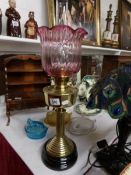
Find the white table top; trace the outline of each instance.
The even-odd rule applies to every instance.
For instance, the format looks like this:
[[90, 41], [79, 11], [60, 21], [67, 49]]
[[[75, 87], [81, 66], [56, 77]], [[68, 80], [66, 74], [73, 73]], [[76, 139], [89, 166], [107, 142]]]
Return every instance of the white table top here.
[[[82, 175], [84, 171], [85, 170], [81, 170], [85, 163], [86, 162], [89, 150], [92, 146], [96, 144], [96, 142], [102, 139], [106, 139], [109, 143], [110, 142], [115, 138], [116, 134], [115, 126], [117, 121], [110, 118], [110, 116], [104, 111], [94, 116], [87, 117], [93, 120], [97, 119], [96, 120], [96, 130], [88, 135], [81, 136], [77, 136], [73, 135], [68, 132], [65, 133], [76, 143], [78, 152], [78, 159], [74, 166], [71, 168], [67, 170], [63, 171], [54, 171], [46, 167], [43, 163], [41, 159], [41, 154], [42, 146], [46, 140], [53, 136], [55, 132], [54, 128], [49, 128], [48, 131], [47, 135], [45, 138], [38, 140], [33, 140], [28, 138], [25, 133], [24, 128], [25, 125], [28, 118], [29, 118], [42, 121], [46, 114], [46, 108], [33, 108], [35, 109], [24, 110], [13, 112], [13, 114], [11, 117], [11, 122], [9, 126], [6, 126], [7, 119], [5, 116], [1, 117], [0, 118], [0, 131], [8, 141], [11, 145], [13, 148], [23, 160], [32, 172], [35, 175], [44, 175], [42, 174], [49, 175]], [[106, 174], [103, 170], [99, 169], [94, 169], [87, 174], [92, 175], [96, 175], [100, 174], [102, 175], [106, 175]], [[74, 112], [73, 113], [73, 117], [79, 115]]]

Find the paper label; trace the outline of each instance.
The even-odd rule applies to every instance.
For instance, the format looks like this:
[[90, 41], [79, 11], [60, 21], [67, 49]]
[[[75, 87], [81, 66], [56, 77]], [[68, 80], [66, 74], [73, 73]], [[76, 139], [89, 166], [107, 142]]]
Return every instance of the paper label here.
[[104, 37], [103, 35], [104, 39], [109, 40], [111, 40], [111, 32], [109, 31], [105, 31], [104, 33]]
[[60, 99], [58, 98], [50, 98], [49, 101], [50, 99], [50, 104], [53, 106], [60, 106]]
[[62, 105], [68, 105], [69, 103], [69, 101], [67, 100], [63, 101], [62, 100]]
[[20, 24], [16, 21], [12, 21], [13, 28], [14, 27], [18, 27], [19, 25]]
[[116, 41], [117, 43], [119, 36], [119, 34], [112, 34], [112, 41]]

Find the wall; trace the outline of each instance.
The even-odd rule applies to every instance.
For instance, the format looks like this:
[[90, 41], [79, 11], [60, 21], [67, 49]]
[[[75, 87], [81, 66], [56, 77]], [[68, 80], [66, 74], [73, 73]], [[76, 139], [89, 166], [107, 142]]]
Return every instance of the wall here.
[[[47, 8], [47, 0], [16, 0], [16, 8], [19, 13], [20, 13], [21, 17], [21, 27], [23, 36], [24, 38], [24, 25], [28, 18], [28, 15], [29, 11], [34, 11], [35, 13], [35, 18], [39, 26], [46, 25], [48, 25]], [[109, 4], [111, 3], [113, 4], [112, 11], [113, 9], [113, 14], [112, 16], [114, 20], [114, 15], [115, 15], [118, 4], [118, 0], [101, 0], [101, 30], [103, 34], [104, 29], [105, 30], [106, 22], [105, 20], [107, 16], [107, 12], [109, 9]], [[0, 3], [0, 8], [2, 9], [3, 17], [3, 30], [2, 34], [5, 35], [6, 33], [6, 23], [7, 17], [6, 19], [5, 13], [6, 9], [10, 6], [8, 4], [8, 0], [1, 0]], [[113, 29], [113, 24], [112, 26]], [[113, 23], [113, 19], [112, 22]]]
[[[29, 11], [34, 11], [35, 13], [35, 20], [37, 21], [38, 25], [38, 26], [47, 25], [48, 25], [47, 20], [48, 22], [47, 17], [47, 10], [46, 6], [47, 6], [46, 0], [16, 0], [16, 9], [19, 13], [21, 16], [21, 26], [22, 34], [23, 34], [22, 36], [24, 37], [24, 25], [25, 23], [28, 19], [28, 15]], [[0, 0], [0, 7], [2, 11], [3, 16], [2, 19], [3, 26], [2, 31], [2, 35], [6, 35], [6, 25], [7, 17], [5, 16], [5, 12], [8, 7], [9, 7], [8, 2], [8, 0]]]

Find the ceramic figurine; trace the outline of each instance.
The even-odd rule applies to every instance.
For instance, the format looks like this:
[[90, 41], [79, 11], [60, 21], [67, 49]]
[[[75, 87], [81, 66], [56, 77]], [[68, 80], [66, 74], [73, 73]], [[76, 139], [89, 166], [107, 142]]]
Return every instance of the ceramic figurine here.
[[0, 8], [0, 36], [2, 32], [2, 12]]
[[84, 81], [82, 81], [78, 88], [78, 96], [80, 101], [82, 101], [86, 100], [86, 91], [89, 87], [89, 86], [88, 82]]
[[30, 11], [29, 14], [29, 19], [25, 24], [25, 37], [28, 38], [33, 39], [37, 39], [37, 33], [38, 27], [37, 23], [34, 18], [34, 12]]
[[81, 83], [78, 88], [78, 96], [80, 101], [84, 101], [87, 100], [90, 94], [90, 92], [89, 94], [90, 90], [96, 82], [95, 75], [88, 75], [84, 76]]
[[21, 37], [21, 33], [20, 18], [21, 18], [19, 13], [15, 10], [16, 6], [16, 1], [14, 0], [9, 0], [9, 7], [6, 11], [5, 14], [7, 17], [7, 36], [20, 37]]

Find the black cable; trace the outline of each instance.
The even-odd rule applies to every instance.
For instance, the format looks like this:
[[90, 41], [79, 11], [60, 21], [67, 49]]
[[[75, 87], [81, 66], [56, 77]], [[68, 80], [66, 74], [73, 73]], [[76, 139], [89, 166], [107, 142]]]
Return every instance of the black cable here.
[[117, 120], [116, 127], [116, 131], [117, 139], [119, 137], [119, 133], [118, 126], [118, 122]]
[[131, 142], [129, 142], [124, 145], [128, 146], [131, 146]]
[[92, 168], [96, 162], [96, 159], [89, 168], [85, 171], [83, 175], [86, 175]]
[[115, 145], [114, 144], [118, 139], [118, 137], [117, 137], [112, 141], [111, 145]]
[[87, 160], [85, 164], [81, 169], [81, 170], [87, 166], [89, 162], [88, 161], [91, 153], [91, 149], [88, 154]]
[[92, 152], [90, 150], [90, 154], [88, 156], [88, 162], [92, 167], [101, 168], [104, 166], [96, 165], [94, 164], [97, 162], [97, 158], [93, 163], [91, 163], [90, 158], [90, 156]]
[[[91, 164], [90, 157], [92, 153], [91, 149], [88, 154], [88, 156], [85, 166], [84, 164], [84, 168], [83, 166], [82, 169], [85, 168], [89, 163], [90, 165], [90, 167], [85, 171], [83, 175], [87, 175], [85, 174], [88, 173], [92, 168], [93, 167], [98, 168], [102, 168], [104, 167], [100, 165], [96, 165], [97, 161], [97, 159], [94, 159], [96, 160], [92, 163]], [[111, 144], [111, 145], [115, 144], [113, 143], [119, 138], [117, 137], [116, 137]]]
[[83, 175], [85, 175], [93, 168], [91, 167], [99, 168], [103, 168], [103, 166], [96, 165], [97, 159], [96, 159], [92, 164], [90, 160], [90, 156], [92, 152], [90, 149], [88, 156], [87, 161], [85, 165], [82, 169], [85, 168], [89, 163], [90, 165], [90, 167], [85, 171]]
[[[103, 166], [96, 165], [97, 161], [97, 159], [92, 163], [91, 164], [90, 158], [92, 151], [90, 151], [88, 155], [88, 158], [86, 164], [83, 168], [87, 166], [89, 163], [90, 165], [90, 167], [82, 174], [85, 175], [92, 169], [92, 167], [99, 168], [103, 168]], [[128, 156], [127, 152], [124, 152], [125, 156], [125, 158], [129, 161], [131, 161], [128, 157]], [[118, 139], [116, 137], [112, 143]], [[116, 144], [112, 144], [110, 145], [117, 146], [117, 144]], [[129, 150], [130, 150], [130, 149], [129, 148]], [[124, 163], [124, 162], [123, 161], [123, 163]], [[126, 166], [126, 163], [125, 164]]]
[[[87, 175], [85, 174], [87, 173], [93, 168], [91, 167], [99, 168], [103, 168], [103, 166], [96, 165], [97, 161], [97, 159], [94, 159], [96, 160], [92, 163], [91, 164], [90, 157], [92, 153], [91, 149], [88, 154], [88, 156], [87, 161], [85, 165], [82, 169], [85, 168], [89, 163], [90, 165], [90, 167], [85, 171], [83, 175]], [[118, 140], [119, 134], [118, 126], [118, 122], [117, 120], [116, 127], [116, 133], [117, 137], [114, 139], [110, 145], [111, 146], [117, 146], [117, 142], [115, 145], [114, 143]], [[131, 142], [129, 142], [125, 144], [125, 149], [131, 152], [131, 149], [127, 147], [131, 146]], [[131, 160], [129, 160], [127, 152], [125, 150], [124, 154], [125, 152], [125, 158], [129, 161], [131, 161]]]
[[130, 147], [129, 149], [128, 146], [125, 146], [125, 149], [129, 151], [131, 151]]

